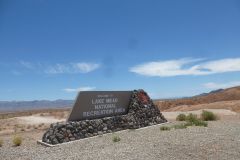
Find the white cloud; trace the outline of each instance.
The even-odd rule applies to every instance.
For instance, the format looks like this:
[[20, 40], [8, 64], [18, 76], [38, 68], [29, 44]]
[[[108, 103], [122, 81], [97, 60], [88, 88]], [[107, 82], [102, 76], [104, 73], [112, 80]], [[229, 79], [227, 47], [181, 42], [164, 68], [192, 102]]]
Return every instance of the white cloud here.
[[52, 74], [70, 73], [87, 73], [95, 70], [100, 67], [100, 65], [96, 63], [90, 63], [80, 62], [82, 63], [77, 63], [61, 64], [57, 64], [53, 66], [48, 67], [45, 71], [45, 73]]
[[131, 67], [129, 71], [132, 72], [142, 75], [147, 76], [151, 76], [168, 77], [172, 76], [189, 75], [206, 75], [220, 73], [229, 72], [240, 71], [240, 58], [230, 59], [223, 59], [212, 61], [204, 61], [204, 59], [199, 59], [186, 58], [182, 59], [162, 61], [149, 62], [132, 67]]
[[97, 87], [93, 87], [85, 86], [87, 87], [73, 88], [68, 88], [62, 89], [66, 92], [70, 92], [69, 93], [73, 92], [86, 91], [91, 91], [95, 89]]
[[29, 70], [41, 73], [42, 72], [49, 74], [55, 74], [72, 73], [88, 73], [93, 71], [99, 68], [100, 66], [100, 64], [96, 63], [78, 62], [76, 63], [66, 63], [62, 64], [58, 63], [57, 64], [49, 65], [41, 63], [35, 63], [24, 61], [19, 61], [19, 64], [26, 69]]
[[240, 86], [240, 81], [231, 81], [233, 82], [221, 83], [217, 83], [211, 82], [203, 84], [204, 87], [211, 89], [223, 89], [232, 87], [236, 86]]
[[20, 61], [19, 63], [23, 66], [28, 69], [34, 69], [35, 67], [33, 66], [35, 65], [31, 63], [26, 61]]
[[82, 73], [87, 73], [92, 71], [100, 67], [100, 65], [95, 63], [73, 63], [72, 65], [76, 70], [77, 71], [78, 71]]

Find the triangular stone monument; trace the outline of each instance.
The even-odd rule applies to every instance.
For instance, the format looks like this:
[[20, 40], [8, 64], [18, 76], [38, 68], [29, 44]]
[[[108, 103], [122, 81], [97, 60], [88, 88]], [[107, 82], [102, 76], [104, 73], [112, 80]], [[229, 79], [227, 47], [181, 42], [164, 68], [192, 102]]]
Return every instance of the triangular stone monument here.
[[[123, 93], [124, 91], [107, 91], [108, 92], [100, 91], [96, 91], [97, 94], [93, 94], [92, 98], [90, 92], [83, 94], [85, 97], [83, 95], [85, 102], [83, 103], [89, 107], [78, 107], [83, 105], [81, 103], [80, 93], [71, 112], [67, 122], [51, 124], [50, 128], [45, 132], [42, 138], [42, 142], [55, 145], [56, 144], [67, 142], [90, 137], [104, 134], [126, 129], [135, 129], [167, 122], [167, 121], [158, 109], [144, 90], [136, 90], [132, 91]], [[128, 106], [122, 106], [122, 104], [128, 104]], [[86, 94], [90, 94], [87, 97]], [[116, 93], [118, 92], [123, 92], [121, 93]]]

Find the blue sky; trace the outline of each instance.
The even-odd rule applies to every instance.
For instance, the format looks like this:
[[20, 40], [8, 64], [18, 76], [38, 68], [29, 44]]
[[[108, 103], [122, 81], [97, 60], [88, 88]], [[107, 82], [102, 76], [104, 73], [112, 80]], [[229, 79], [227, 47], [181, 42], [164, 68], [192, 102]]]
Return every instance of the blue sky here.
[[178, 97], [189, 96], [216, 89], [240, 85], [240, 0], [203, 0], [199, 1], [187, 0], [118, 0], [90, 0], [86, 1], [78, 0], [34, 0], [0, 0], [0, 100], [74, 99], [78, 90], [129, 90], [143, 88], [154, 98]]

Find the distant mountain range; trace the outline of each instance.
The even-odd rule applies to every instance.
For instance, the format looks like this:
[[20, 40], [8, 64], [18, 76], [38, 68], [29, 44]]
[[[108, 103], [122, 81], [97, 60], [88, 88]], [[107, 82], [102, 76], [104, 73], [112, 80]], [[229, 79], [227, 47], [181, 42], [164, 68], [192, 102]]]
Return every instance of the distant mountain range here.
[[[154, 100], [154, 103], [158, 105], [162, 111], [163, 110], [167, 109], [181, 105], [194, 105], [198, 104], [211, 103], [221, 101], [223, 101], [240, 100], [240, 86], [238, 87], [234, 87], [226, 89], [220, 89], [212, 91], [208, 93], [203, 93], [199, 95], [191, 97], [180, 98], [159, 100]], [[29, 110], [50, 109], [63, 108], [68, 108], [73, 106], [74, 100], [63, 100], [58, 100], [53, 101], [45, 100], [24, 101], [0, 101], [0, 112], [1, 112], [24, 111]]]
[[72, 107], [74, 100], [56, 100], [52, 101], [46, 100], [35, 100], [33, 101], [0, 101], [0, 112], [4, 112], [19, 111], [31, 110], [40, 109], [46, 109], [59, 108], [63, 108]]
[[236, 86], [238, 87], [234, 87], [225, 89], [220, 89], [212, 91], [208, 93], [204, 93], [196, 96], [191, 97], [174, 99], [170, 99], [163, 101], [155, 101], [155, 103], [162, 111], [170, 109], [178, 106], [187, 105], [192, 105], [207, 104], [217, 102], [225, 101], [229, 101], [240, 100], [240, 86]]
[[[216, 89], [218, 90], [214, 90], [208, 93], [204, 93], [194, 96], [195, 97], [202, 96], [206, 96], [210, 94], [217, 93], [223, 91], [225, 89]], [[186, 96], [186, 98], [187, 98], [187, 97]]]

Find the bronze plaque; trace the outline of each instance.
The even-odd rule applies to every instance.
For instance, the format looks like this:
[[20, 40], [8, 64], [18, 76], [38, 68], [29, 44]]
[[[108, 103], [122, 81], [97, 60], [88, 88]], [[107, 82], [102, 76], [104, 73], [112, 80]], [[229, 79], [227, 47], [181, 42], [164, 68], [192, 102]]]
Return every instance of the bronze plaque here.
[[132, 91], [83, 91], [78, 94], [78, 95], [72, 109], [67, 121], [77, 121], [87, 119], [93, 119], [105, 117], [110, 117], [110, 116], [126, 114], [127, 113], [130, 100], [132, 93]]

